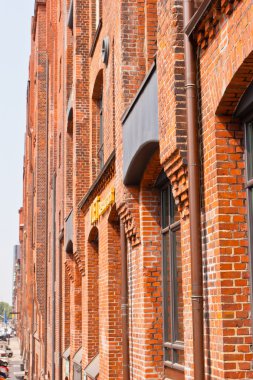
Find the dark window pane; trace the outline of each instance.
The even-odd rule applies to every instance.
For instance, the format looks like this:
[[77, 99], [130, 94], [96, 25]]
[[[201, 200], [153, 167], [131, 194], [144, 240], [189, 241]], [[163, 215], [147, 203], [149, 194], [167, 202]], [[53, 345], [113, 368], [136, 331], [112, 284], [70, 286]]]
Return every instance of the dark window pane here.
[[102, 96], [99, 102], [100, 114], [100, 121], [99, 138], [99, 155], [100, 169], [102, 169], [104, 165], [104, 150], [103, 145], [104, 147], [104, 142], [103, 117], [103, 101]]
[[167, 233], [163, 235], [163, 266], [164, 288], [164, 292], [163, 296], [164, 304], [164, 341], [167, 342], [171, 342], [171, 299], [170, 294], [171, 290], [170, 269], [170, 264], [169, 243], [170, 245], [169, 238], [169, 233]]
[[248, 122], [246, 129], [246, 137], [247, 155], [247, 176], [248, 180], [249, 180], [253, 178], [253, 122], [249, 123]]
[[175, 264], [174, 269], [174, 277], [175, 281], [174, 286], [174, 294], [175, 314], [175, 337], [176, 341], [181, 341], [182, 343], [184, 339], [183, 312], [183, 297], [182, 274], [182, 267], [181, 244], [181, 233], [179, 228], [174, 234], [174, 256], [175, 259], [174, 264]]
[[175, 200], [171, 191], [170, 196], [170, 224], [174, 223], [180, 220], [180, 214], [177, 207], [175, 203]]
[[182, 350], [176, 350], [174, 353], [174, 362], [183, 366], [184, 366], [184, 351]]
[[166, 228], [168, 226], [169, 222], [169, 204], [169, 199], [168, 188], [167, 188], [162, 191], [162, 228]]
[[172, 361], [172, 350], [168, 348], [165, 348], [165, 361], [173, 362]]

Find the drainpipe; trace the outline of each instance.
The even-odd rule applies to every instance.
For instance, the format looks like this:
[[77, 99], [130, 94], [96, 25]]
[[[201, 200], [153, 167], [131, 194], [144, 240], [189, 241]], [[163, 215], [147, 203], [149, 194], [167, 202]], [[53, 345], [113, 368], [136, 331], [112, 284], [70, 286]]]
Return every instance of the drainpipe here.
[[[194, 364], [194, 379], [199, 380], [204, 380], [204, 375], [205, 371], [204, 364], [204, 340], [203, 317], [203, 282], [202, 259], [201, 234], [201, 217], [200, 194], [200, 160], [198, 134], [197, 97], [197, 63], [193, 45], [185, 33], [184, 38], [185, 62], [185, 81], [186, 93], [187, 115], [188, 151], [189, 191], [190, 230], [191, 254], [192, 299], [193, 344]], [[184, 28], [186, 27], [194, 13], [194, 0], [183, 0], [184, 20]]]
[[130, 380], [129, 361], [129, 353], [128, 320], [128, 281], [127, 258], [127, 245], [124, 226], [123, 222], [121, 220], [120, 225], [120, 229], [121, 251], [121, 271], [122, 275], [121, 298], [122, 322], [122, 337], [123, 359], [123, 380]]
[[55, 302], [55, 286], [56, 258], [56, 226], [56, 220], [55, 216], [56, 212], [56, 175], [54, 172], [53, 177], [53, 210], [52, 221], [53, 225], [52, 227], [53, 233], [52, 240], [53, 238], [52, 251], [52, 380], [55, 380], [55, 338], [56, 326], [55, 321], [56, 323]]
[[[49, 62], [48, 57], [47, 55], [46, 64], [46, 151], [47, 157], [46, 172], [47, 170], [46, 182], [47, 186], [46, 187], [46, 238], [46, 258], [48, 264], [48, 208], [48, 133], [49, 111], [49, 106], [48, 102], [49, 92]], [[48, 338], [47, 336], [48, 330], [47, 326], [48, 320], [47, 312], [48, 314], [47, 306], [48, 286], [47, 281], [48, 283], [48, 267], [46, 264], [45, 273], [45, 292], [46, 296], [45, 305], [45, 315], [44, 338], [44, 380], [47, 378], [47, 350]]]
[[59, 379], [62, 379], [62, 371], [63, 367], [62, 356], [62, 310], [63, 312], [62, 303], [63, 298], [62, 293], [63, 293], [62, 288], [62, 265], [63, 245], [63, 240], [62, 238], [59, 242], [60, 247], [59, 252]]

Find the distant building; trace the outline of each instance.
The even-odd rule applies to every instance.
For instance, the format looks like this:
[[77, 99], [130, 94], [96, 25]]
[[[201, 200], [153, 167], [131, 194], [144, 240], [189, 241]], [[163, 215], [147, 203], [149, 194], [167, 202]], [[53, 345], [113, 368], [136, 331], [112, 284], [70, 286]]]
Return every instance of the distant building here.
[[192, 380], [253, 379], [252, 361], [253, 197], [253, 2], [249, 0], [95, 0], [36, 0], [32, 25], [31, 50], [27, 96], [27, 120], [25, 140], [23, 206], [20, 212], [20, 264], [21, 284], [18, 311], [22, 352], [30, 379], [70, 380], [91, 379], [109, 380], [180, 379]]
[[12, 303], [13, 319], [15, 324], [16, 324], [17, 318], [17, 314], [20, 305], [19, 303], [20, 299], [19, 298], [21, 294], [20, 292], [21, 288], [20, 265], [20, 258], [21, 260], [20, 251], [20, 245], [16, 245], [14, 246], [13, 255], [13, 280], [12, 299]]

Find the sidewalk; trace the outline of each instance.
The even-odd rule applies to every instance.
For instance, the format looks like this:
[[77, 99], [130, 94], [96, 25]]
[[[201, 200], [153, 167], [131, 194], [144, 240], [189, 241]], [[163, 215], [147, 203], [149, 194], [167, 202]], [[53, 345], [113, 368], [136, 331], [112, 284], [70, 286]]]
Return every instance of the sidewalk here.
[[18, 338], [15, 337], [10, 339], [10, 344], [9, 344], [13, 352], [13, 357], [9, 359], [9, 370], [10, 370], [9, 375], [10, 377], [8, 378], [12, 380], [16, 380], [18, 379], [14, 376], [14, 372], [18, 372], [20, 371], [20, 367], [22, 363], [22, 359], [20, 355], [20, 351], [19, 342]]

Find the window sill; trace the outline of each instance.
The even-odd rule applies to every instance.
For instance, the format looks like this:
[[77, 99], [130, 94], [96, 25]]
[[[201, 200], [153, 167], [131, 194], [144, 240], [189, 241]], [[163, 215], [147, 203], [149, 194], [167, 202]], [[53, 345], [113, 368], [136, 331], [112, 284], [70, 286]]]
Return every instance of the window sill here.
[[[165, 376], [171, 379], [176, 380], [183, 380], [185, 379], [184, 370], [180, 369], [180, 370], [175, 368], [177, 365], [174, 364], [173, 367], [165, 362], [164, 365], [165, 365], [164, 372]], [[180, 366], [178, 367], [182, 367], [182, 368], [184, 367]]]
[[92, 57], [95, 51], [95, 50], [97, 43], [102, 27], [102, 19], [100, 19], [99, 23], [94, 36], [90, 51], [89, 55], [91, 56], [89, 57]]

